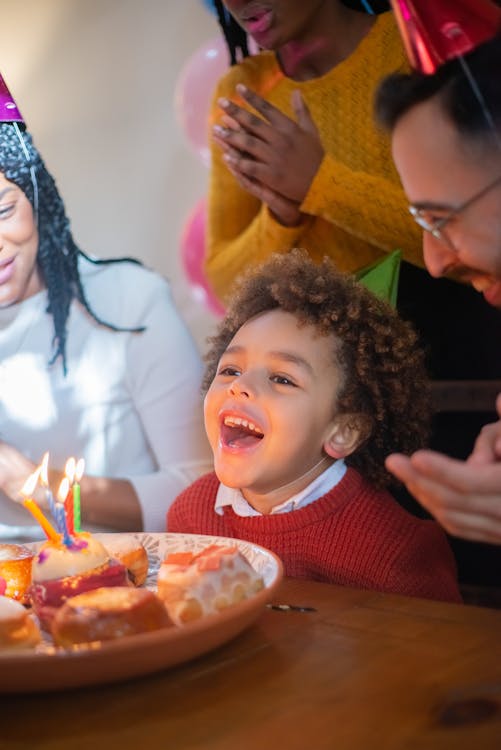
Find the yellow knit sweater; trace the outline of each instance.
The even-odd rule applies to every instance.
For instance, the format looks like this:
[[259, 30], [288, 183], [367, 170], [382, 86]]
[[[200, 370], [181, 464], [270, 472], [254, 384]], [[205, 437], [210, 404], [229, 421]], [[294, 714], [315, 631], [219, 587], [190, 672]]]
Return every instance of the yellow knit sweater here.
[[401, 248], [405, 260], [423, 267], [420, 231], [408, 213], [407, 202], [391, 157], [389, 138], [375, 127], [373, 111], [374, 94], [380, 80], [387, 74], [407, 67], [405, 55], [392, 13], [385, 13], [377, 18], [371, 30], [351, 56], [323, 76], [303, 82], [294, 81], [282, 74], [273, 52], [262, 52], [231, 68], [217, 86], [211, 118], [211, 126], [220, 118], [221, 112], [217, 105], [217, 97], [237, 98], [234, 87], [241, 81], [292, 118], [291, 96], [294, 89], [300, 89], [320, 133], [325, 155], [301, 208], [307, 216], [301, 225], [292, 228], [283, 226], [274, 219], [265, 205], [241, 188], [226, 167], [219, 147], [213, 143], [209, 195], [209, 210], [206, 273], [215, 293], [223, 299], [229, 294], [235, 277], [248, 266], [263, 261], [273, 252], [283, 252], [299, 246], [305, 248], [315, 260], [329, 255], [342, 271], [355, 271], [396, 248]]

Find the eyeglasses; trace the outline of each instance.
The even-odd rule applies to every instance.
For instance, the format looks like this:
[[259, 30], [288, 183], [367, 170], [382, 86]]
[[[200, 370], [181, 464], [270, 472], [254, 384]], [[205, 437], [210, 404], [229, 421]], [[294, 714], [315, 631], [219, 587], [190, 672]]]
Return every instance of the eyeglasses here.
[[449, 212], [443, 217], [434, 221], [429, 221], [429, 216], [433, 210], [426, 208], [422, 208], [412, 205], [409, 206], [409, 211], [416, 222], [420, 227], [431, 234], [436, 239], [445, 243], [456, 253], [456, 249], [444, 230], [447, 224], [454, 218], [462, 213], [474, 203], [483, 197], [495, 187], [501, 184], [501, 176], [495, 180], [462, 204]]

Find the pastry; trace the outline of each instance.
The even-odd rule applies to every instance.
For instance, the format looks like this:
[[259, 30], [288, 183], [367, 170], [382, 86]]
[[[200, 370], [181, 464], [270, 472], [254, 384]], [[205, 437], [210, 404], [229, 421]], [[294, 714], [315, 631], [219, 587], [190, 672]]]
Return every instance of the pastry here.
[[60, 542], [45, 542], [34, 557], [32, 567], [32, 581], [29, 591], [33, 607], [43, 626], [48, 627], [57, 609], [69, 598], [90, 590], [105, 586], [124, 586], [128, 584], [127, 570], [123, 564], [111, 557], [103, 545], [88, 533], [82, 532], [75, 536], [73, 545], [69, 547]]
[[32, 551], [23, 545], [13, 544], [0, 544], [0, 594], [17, 600], [24, 604], [29, 602], [28, 590], [31, 580], [31, 571], [33, 555]]
[[69, 599], [55, 614], [51, 629], [55, 645], [69, 647], [75, 644], [114, 639], [129, 635], [148, 632], [172, 626], [173, 624], [162, 601], [152, 591], [130, 587], [118, 587], [108, 588], [104, 587], [83, 593]]
[[8, 597], [0, 596], [0, 649], [10, 649], [31, 648], [38, 644], [41, 640], [40, 633], [38, 626], [32, 617], [22, 604]]
[[172, 620], [177, 624], [185, 623], [205, 615], [218, 612], [251, 596], [265, 586], [263, 580], [236, 547], [228, 547], [217, 545], [210, 545], [197, 555], [191, 552], [181, 552], [169, 554], [161, 564], [158, 575], [158, 594], [165, 604]]
[[104, 545], [111, 557], [115, 558], [126, 566], [128, 573], [129, 579], [134, 586], [140, 586], [145, 583], [148, 572], [149, 562], [146, 550], [140, 541], [131, 534], [94, 534], [93, 536]]

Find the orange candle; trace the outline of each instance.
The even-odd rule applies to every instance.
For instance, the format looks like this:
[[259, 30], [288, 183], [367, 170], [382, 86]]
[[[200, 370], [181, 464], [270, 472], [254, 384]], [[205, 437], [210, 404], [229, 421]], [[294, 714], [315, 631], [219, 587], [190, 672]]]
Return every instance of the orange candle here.
[[25, 498], [23, 501], [23, 505], [29, 510], [40, 525], [44, 531], [48, 539], [55, 542], [59, 542], [59, 536], [57, 532], [36, 504], [32, 498]]
[[34, 473], [29, 476], [20, 492], [24, 497], [23, 504], [38, 522], [46, 534], [48, 539], [55, 542], [59, 541], [59, 535], [52, 525], [47, 519], [30, 495], [32, 495], [37, 484], [40, 472], [40, 466]]

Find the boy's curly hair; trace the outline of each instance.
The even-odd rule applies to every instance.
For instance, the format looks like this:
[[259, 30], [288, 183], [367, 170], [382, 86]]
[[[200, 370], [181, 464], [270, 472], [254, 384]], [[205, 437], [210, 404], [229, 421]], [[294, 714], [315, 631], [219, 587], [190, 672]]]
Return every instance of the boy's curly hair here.
[[267, 262], [240, 278], [226, 314], [214, 335], [208, 339], [210, 348], [205, 358], [207, 365], [202, 388], [207, 390], [216, 374], [219, 360], [236, 333], [244, 323], [256, 315], [278, 308], [295, 315], [300, 325], [312, 324], [322, 335], [334, 334], [339, 344], [332, 350], [337, 364], [343, 368], [345, 376], [333, 408], [339, 413], [363, 414], [369, 419], [371, 426], [369, 438], [345, 460], [375, 486], [380, 488], [388, 485], [394, 480], [384, 468], [384, 457], [394, 451], [410, 453], [424, 445], [428, 435], [431, 412], [429, 384], [424, 364], [424, 355], [417, 342], [417, 336], [410, 324], [402, 320], [389, 304], [376, 297], [352, 277], [338, 272], [328, 257], [316, 265], [303, 250], [294, 250], [286, 254], [274, 254]]

